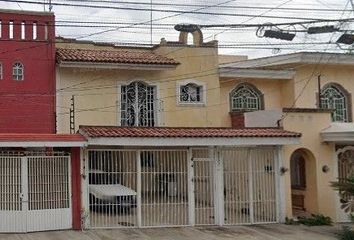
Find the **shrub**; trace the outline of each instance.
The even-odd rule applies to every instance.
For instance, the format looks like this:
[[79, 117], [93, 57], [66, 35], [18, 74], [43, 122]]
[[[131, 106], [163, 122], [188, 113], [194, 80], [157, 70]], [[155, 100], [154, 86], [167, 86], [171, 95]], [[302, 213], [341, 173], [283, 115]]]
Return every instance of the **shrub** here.
[[332, 221], [330, 217], [322, 215], [323, 214], [312, 214], [312, 217], [299, 217], [299, 218], [298, 222], [305, 225], [310, 226], [330, 225], [332, 225]]

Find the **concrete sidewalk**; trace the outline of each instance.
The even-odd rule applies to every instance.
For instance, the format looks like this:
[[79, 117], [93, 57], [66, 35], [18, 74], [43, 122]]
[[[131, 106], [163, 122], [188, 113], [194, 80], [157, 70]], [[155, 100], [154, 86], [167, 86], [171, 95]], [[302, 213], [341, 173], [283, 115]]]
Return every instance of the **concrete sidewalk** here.
[[328, 240], [332, 240], [336, 239], [336, 232], [342, 227], [338, 225], [333, 226], [305, 227], [307, 226], [297, 225], [270, 224], [266, 225], [246, 226], [220, 227], [198, 227], [164, 228], [136, 229], [97, 230], [82, 231], [61, 231], [43, 232], [24, 234], [0, 234], [0, 240], [70, 240], [111, 240], [156, 240], [218, 240], [223, 239], [246, 240], [309, 240], [313, 239]]

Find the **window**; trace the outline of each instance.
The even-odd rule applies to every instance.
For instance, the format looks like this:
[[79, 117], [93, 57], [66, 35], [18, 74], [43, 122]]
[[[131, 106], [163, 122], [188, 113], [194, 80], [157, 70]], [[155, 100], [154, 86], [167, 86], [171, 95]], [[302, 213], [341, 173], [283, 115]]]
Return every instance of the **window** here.
[[291, 172], [290, 170], [291, 180], [291, 187], [294, 189], [305, 189], [306, 187], [306, 177], [305, 160], [303, 156], [297, 154], [293, 156], [290, 163], [291, 167], [290, 165]]
[[255, 87], [249, 84], [240, 84], [231, 92], [230, 97], [231, 111], [254, 111], [263, 109], [263, 94]]
[[37, 38], [37, 23], [35, 22], [33, 22], [32, 29], [32, 33], [33, 37], [32, 35], [33, 40], [36, 40]]
[[203, 102], [203, 86], [198, 85], [194, 83], [189, 83], [185, 85], [181, 85], [179, 91], [180, 91], [179, 98], [180, 103], [199, 103]]
[[332, 83], [325, 85], [323, 89], [321, 91], [320, 104], [320, 108], [328, 109], [332, 109], [334, 110], [332, 114], [332, 120], [336, 122], [349, 122], [349, 116], [350, 116], [348, 108], [348, 102], [349, 93], [342, 87], [338, 84]]
[[9, 38], [12, 39], [14, 38], [14, 22], [13, 21], [9, 21]]
[[156, 122], [156, 87], [148, 85], [142, 82], [132, 82], [131, 84], [122, 86], [121, 89], [121, 126], [143, 126], [150, 127], [155, 126]]
[[22, 81], [24, 78], [24, 68], [22, 64], [23, 63], [17, 62], [13, 64], [13, 71], [12, 76], [13, 74], [13, 80]]
[[26, 38], [25, 34], [26, 28], [25, 30], [26, 25], [25, 27], [26, 23], [24, 22], [25, 21], [21, 22], [21, 38], [22, 40]]

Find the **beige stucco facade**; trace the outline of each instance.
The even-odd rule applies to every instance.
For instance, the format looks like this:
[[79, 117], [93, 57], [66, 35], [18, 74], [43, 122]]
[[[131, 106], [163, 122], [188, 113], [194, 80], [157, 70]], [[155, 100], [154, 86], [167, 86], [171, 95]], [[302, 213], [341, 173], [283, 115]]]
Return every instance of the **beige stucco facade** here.
[[[75, 103], [75, 117], [76, 131], [80, 125], [120, 125], [120, 86], [136, 81], [142, 81], [150, 85], [156, 86], [157, 92], [157, 126], [192, 127], [222, 126], [220, 118], [220, 84], [218, 78], [218, 53], [216, 43], [200, 47], [170, 44], [159, 45], [153, 52], [173, 59], [181, 63], [175, 67], [157, 70], [125, 69], [125, 67], [118, 69], [73, 67], [57, 67], [57, 99], [58, 103], [57, 114], [57, 128], [59, 133], [69, 132], [70, 128], [69, 110], [71, 105], [71, 99], [74, 95]], [[178, 104], [179, 85], [192, 82], [204, 86], [203, 104]], [[88, 44], [62, 43], [56, 47], [81, 48], [94, 48]], [[110, 47], [97, 47], [103, 49], [118, 50]]]
[[[156, 86], [157, 92], [156, 126], [181, 127], [231, 127], [230, 106], [230, 94], [237, 85], [243, 83], [251, 84], [262, 93], [264, 110], [281, 110], [287, 108], [317, 108], [318, 99], [318, 75], [322, 87], [328, 83], [335, 83], [339, 84], [350, 93], [354, 91], [354, 86], [351, 82], [354, 74], [354, 68], [348, 64], [333, 64], [329, 61], [321, 64], [299, 63], [274, 66], [269, 69], [276, 70], [290, 70], [294, 72], [293, 76], [281, 78], [252, 72], [257, 77], [229, 76], [223, 76], [219, 74], [221, 64], [248, 61], [245, 56], [218, 56], [217, 42], [213, 42], [196, 46], [190, 46], [176, 42], [171, 43], [163, 40], [160, 45], [149, 51], [174, 59], [180, 64], [172, 68], [150, 69], [131, 66], [123, 66], [119, 68], [91, 67], [62, 67], [58, 64], [57, 73], [57, 127], [58, 133], [70, 133], [70, 120], [69, 111], [72, 107], [72, 96], [74, 96], [75, 116], [75, 131], [81, 125], [120, 125], [121, 86], [136, 81], [141, 81], [151, 85]], [[308, 111], [288, 112], [284, 111], [279, 123], [284, 129], [302, 133], [301, 144], [284, 146], [281, 167], [286, 170], [282, 176], [284, 183], [284, 189], [279, 189], [284, 193], [285, 199], [286, 216], [293, 217], [292, 194], [300, 194], [304, 196], [304, 206], [307, 212], [324, 214], [338, 221], [338, 200], [335, 193], [330, 186], [330, 182], [338, 177], [337, 168], [336, 143], [323, 142], [320, 133], [331, 125], [331, 113], [327, 111]], [[298, 190], [291, 189], [290, 162], [293, 153], [298, 150], [304, 154], [306, 171], [306, 189]], [[198, 104], [179, 104], [179, 86], [188, 83], [195, 83], [203, 87], [203, 102]], [[89, 48], [117, 51], [120, 49], [109, 46], [97, 46], [92, 43], [58, 43], [57, 46], [63, 48]], [[132, 51], [148, 51], [145, 49], [128, 49]], [[323, 171], [324, 166], [328, 167], [329, 171]], [[350, 108], [354, 105], [349, 103]]]

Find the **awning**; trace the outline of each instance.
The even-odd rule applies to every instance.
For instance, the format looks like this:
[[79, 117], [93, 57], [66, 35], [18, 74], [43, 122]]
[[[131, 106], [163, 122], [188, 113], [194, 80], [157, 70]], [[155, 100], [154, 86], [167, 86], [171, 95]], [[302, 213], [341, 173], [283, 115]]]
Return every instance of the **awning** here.
[[80, 126], [79, 133], [86, 137], [89, 145], [127, 146], [236, 146], [269, 145], [279, 145], [298, 144], [301, 136], [301, 134], [277, 128], [246, 128], [242, 129], [228, 128], [199, 128], [145, 127], [127, 127], [105, 126]]
[[321, 136], [323, 141], [326, 142], [333, 142], [345, 144], [351, 143], [352, 145], [354, 142], [354, 123], [332, 123], [329, 127], [321, 131]]
[[0, 133], [0, 147], [81, 147], [86, 145], [86, 139], [82, 135], [78, 134], [48, 134], [26, 133], [8, 133], [10, 134], [4, 133]]

